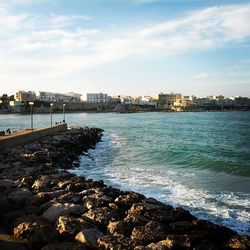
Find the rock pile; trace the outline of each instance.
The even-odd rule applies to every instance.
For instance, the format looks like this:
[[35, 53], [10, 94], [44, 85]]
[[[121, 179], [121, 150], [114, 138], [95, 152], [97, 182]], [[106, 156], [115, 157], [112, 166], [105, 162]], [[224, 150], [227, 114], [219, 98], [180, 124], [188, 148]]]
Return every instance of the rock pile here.
[[24, 146], [15, 148], [0, 155], [1, 162], [0, 181], [0, 196], [1, 224], [18, 239], [23, 240], [23, 249], [62, 250], [109, 249], [163, 250], [168, 249], [250, 249], [250, 236], [240, 236], [235, 232], [225, 227], [219, 226], [207, 221], [199, 220], [187, 211], [181, 208], [176, 208], [162, 203], [152, 198], [147, 198], [141, 194], [129, 191], [122, 191], [106, 185], [101, 181], [89, 180], [58, 169], [66, 168], [78, 163], [77, 161], [79, 154], [96, 144], [100, 140], [102, 131], [98, 129], [91, 129], [87, 128], [68, 131]]

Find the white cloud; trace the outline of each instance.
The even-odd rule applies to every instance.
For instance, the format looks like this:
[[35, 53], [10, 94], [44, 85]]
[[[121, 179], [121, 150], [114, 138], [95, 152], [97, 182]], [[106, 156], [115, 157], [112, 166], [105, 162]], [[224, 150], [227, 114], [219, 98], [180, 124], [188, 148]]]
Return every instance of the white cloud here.
[[205, 72], [202, 72], [194, 76], [194, 79], [205, 79], [209, 77], [209, 74]]
[[[84, 69], [118, 61], [131, 56], [167, 56], [176, 54], [185, 51], [210, 49], [243, 41], [250, 37], [250, 30], [248, 26], [250, 22], [250, 4], [238, 5], [209, 8], [194, 12], [176, 20], [171, 20], [159, 23], [143, 28], [135, 28], [133, 32], [121, 30], [118, 33], [122, 35], [117, 36], [109, 31], [101, 30], [94, 28], [83, 29], [79, 23], [84, 22], [89, 18], [84, 16], [66, 15], [52, 15], [48, 18], [31, 16], [26, 14], [12, 14], [4, 7], [0, 7], [0, 38], [5, 37], [0, 40], [0, 75], [8, 75], [10, 81], [15, 78], [24, 79], [33, 78], [33, 79], [65, 76]], [[208, 78], [208, 73], [203, 72], [193, 77], [196, 79]], [[18, 28], [18, 33], [14, 30]]]
[[53, 27], [57, 27], [57, 28], [61, 27], [65, 27], [69, 26], [73, 24], [77, 21], [84, 20], [90, 20], [91, 18], [86, 16], [80, 15], [57, 15], [53, 13], [52, 12], [50, 21], [53, 26]]

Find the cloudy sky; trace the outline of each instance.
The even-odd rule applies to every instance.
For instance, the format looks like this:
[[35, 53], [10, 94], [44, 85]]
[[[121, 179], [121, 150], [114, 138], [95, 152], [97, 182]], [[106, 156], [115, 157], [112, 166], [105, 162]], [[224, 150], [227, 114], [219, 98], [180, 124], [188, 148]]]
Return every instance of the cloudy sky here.
[[103, 92], [113, 95], [123, 94], [128, 95], [140, 95], [155, 94], [161, 92], [178, 92], [200, 96], [223, 94], [227, 96], [241, 95], [250, 97], [250, 1], [212, 0], [208, 1], [198, 0], [23, 0], [0, 0], [0, 95], [4, 93], [12, 94], [19, 90], [50, 91], [62, 93], [72, 91], [79, 93], [94, 92]]

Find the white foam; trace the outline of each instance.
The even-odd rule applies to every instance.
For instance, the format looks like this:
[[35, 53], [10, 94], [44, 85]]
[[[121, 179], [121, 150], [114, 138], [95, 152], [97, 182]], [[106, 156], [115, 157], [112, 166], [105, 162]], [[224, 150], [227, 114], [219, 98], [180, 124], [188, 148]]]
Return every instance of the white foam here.
[[126, 144], [126, 139], [120, 136], [112, 134], [103, 136], [103, 142], [98, 144], [95, 150], [88, 151], [89, 156], [82, 157], [81, 167], [75, 172], [94, 179], [104, 179], [107, 184], [111, 184], [120, 188], [134, 190], [142, 193], [148, 196], [156, 198], [174, 206], [182, 206], [189, 210], [197, 217], [203, 219], [208, 219], [216, 223], [227, 226], [240, 233], [250, 235], [249, 223], [250, 211], [249, 209], [250, 205], [249, 195], [241, 193], [231, 192], [217, 192], [201, 188], [197, 188], [194, 183], [188, 183], [189, 180], [195, 181], [199, 177], [194, 173], [189, 173], [186, 171], [176, 171], [166, 166], [149, 166], [143, 161], [144, 166], [138, 161], [128, 161], [128, 159], [133, 159], [135, 152], [129, 150], [125, 152], [118, 151]]

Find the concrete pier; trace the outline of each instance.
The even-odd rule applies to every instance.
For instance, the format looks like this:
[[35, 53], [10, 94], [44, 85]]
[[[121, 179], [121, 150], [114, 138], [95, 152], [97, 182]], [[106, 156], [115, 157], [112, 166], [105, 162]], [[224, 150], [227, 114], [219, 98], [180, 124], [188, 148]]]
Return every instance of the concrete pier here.
[[34, 141], [42, 137], [50, 135], [67, 130], [67, 125], [68, 124], [65, 123], [56, 125], [50, 127], [32, 130], [30, 129], [22, 130], [12, 134], [3, 136], [0, 136], [0, 151], [3, 151], [9, 148], [10, 148], [23, 144]]

